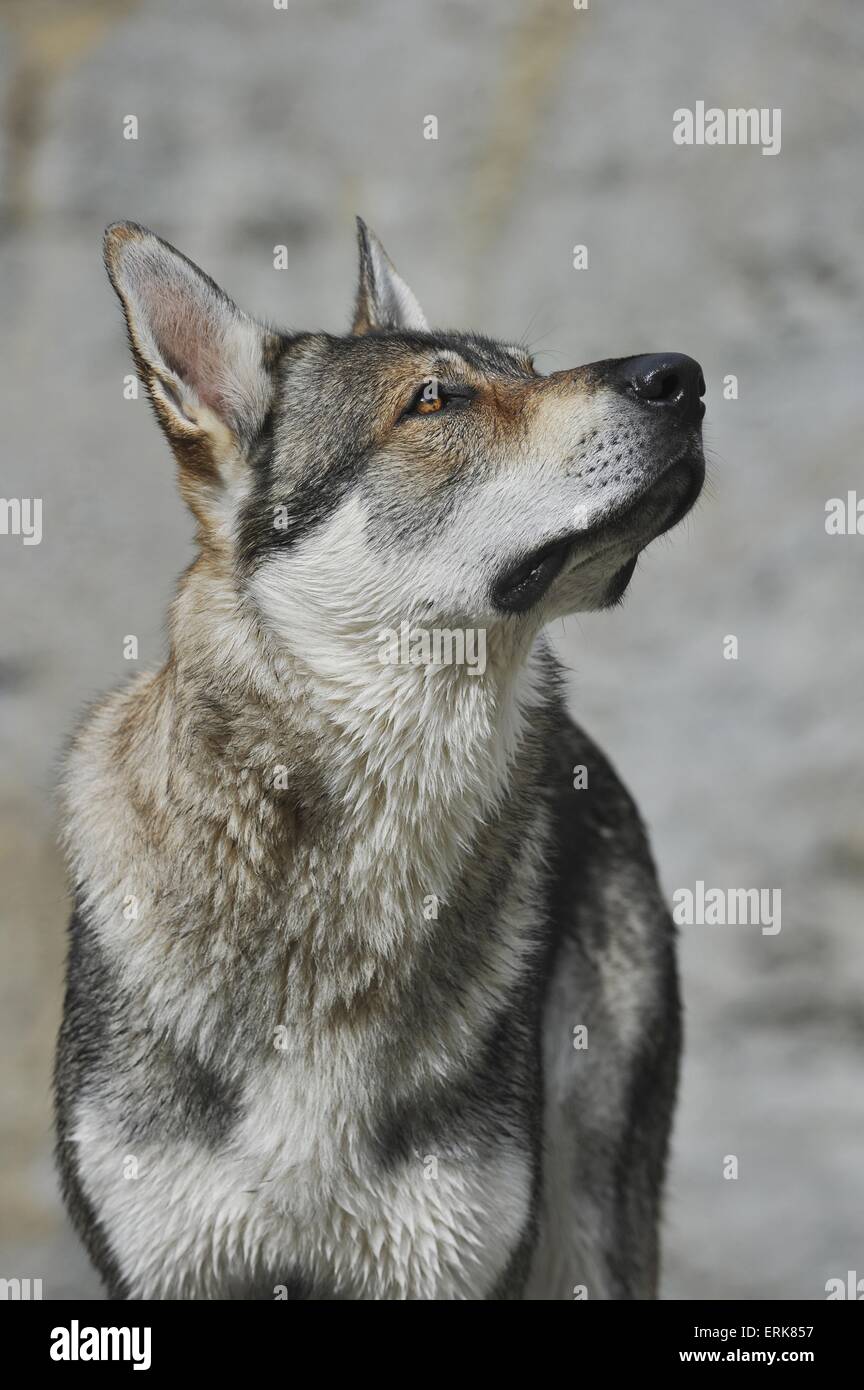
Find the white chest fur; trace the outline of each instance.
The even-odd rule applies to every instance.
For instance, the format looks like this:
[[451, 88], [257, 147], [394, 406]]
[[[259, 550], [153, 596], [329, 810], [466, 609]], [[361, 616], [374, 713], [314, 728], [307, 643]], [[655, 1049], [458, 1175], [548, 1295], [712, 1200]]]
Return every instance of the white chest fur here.
[[363, 1117], [341, 1113], [324, 1085], [298, 1076], [289, 1081], [275, 1059], [244, 1098], [244, 1117], [225, 1145], [216, 1149], [192, 1141], [124, 1146], [104, 1109], [91, 1102], [81, 1108], [74, 1128], [85, 1187], [109, 1233], [132, 1298], [211, 1298], [255, 1284], [262, 1296], [285, 1297], [298, 1281], [321, 1296], [384, 1300], [481, 1298], [491, 1292], [520, 1236], [528, 1213], [531, 1175], [529, 1157], [511, 1151], [486, 1160], [421, 1153], [390, 1168], [373, 1161]]

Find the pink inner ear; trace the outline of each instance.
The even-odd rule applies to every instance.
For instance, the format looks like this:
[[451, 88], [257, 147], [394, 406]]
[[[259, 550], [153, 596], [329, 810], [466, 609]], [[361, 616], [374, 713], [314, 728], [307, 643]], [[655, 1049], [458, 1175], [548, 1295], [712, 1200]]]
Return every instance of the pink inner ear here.
[[229, 401], [226, 389], [225, 328], [199, 299], [184, 293], [169, 304], [163, 300], [154, 307], [151, 328], [157, 347], [167, 366], [185, 383], [193, 389], [201, 402], [225, 419]]
[[211, 280], [166, 243], [139, 229], [121, 226], [107, 236], [106, 257], [114, 285], [122, 300], [138, 355], [154, 374], [172, 375], [236, 433], [258, 419], [266, 383], [261, 367], [262, 329], [238, 309]]

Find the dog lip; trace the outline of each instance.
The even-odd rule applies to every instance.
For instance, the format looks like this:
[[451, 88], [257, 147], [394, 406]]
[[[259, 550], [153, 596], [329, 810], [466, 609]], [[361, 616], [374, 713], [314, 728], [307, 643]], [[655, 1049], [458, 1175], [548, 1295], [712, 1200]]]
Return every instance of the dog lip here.
[[685, 465], [688, 482], [684, 493], [668, 516], [661, 530], [656, 533], [654, 539], [676, 526], [691, 509], [700, 495], [705, 477], [705, 464], [701, 448], [697, 451], [686, 451], [670, 463], [649, 490], [648, 495], [669, 479], [671, 474]]
[[571, 533], [549, 542], [508, 567], [497, 579], [492, 590], [492, 600], [499, 609], [511, 613], [524, 612], [540, 599], [564, 567], [576, 538], [576, 533]]
[[666, 463], [661, 472], [635, 494], [628, 498], [622, 507], [590, 529], [577, 533], [577, 538], [600, 540], [601, 544], [586, 555], [577, 557], [577, 566], [589, 563], [608, 550], [619, 548], [631, 539], [635, 541], [643, 529], [639, 526], [640, 512], [653, 496], [665, 488], [677, 472], [688, 478], [688, 484], [657, 530], [653, 528], [645, 538], [638, 540], [637, 552], [675, 526], [690, 510], [700, 494], [704, 480], [705, 466], [701, 448], [685, 448]]
[[[492, 601], [501, 611], [520, 614], [534, 605], [545, 593], [573, 556], [571, 570], [584, 567], [610, 551], [620, 550], [635, 542], [633, 557], [650, 542], [673, 527], [689, 511], [699, 494], [704, 478], [704, 462], [701, 449], [688, 448], [674, 456], [650, 483], [627, 501], [623, 508], [590, 529], [570, 531], [548, 542], [509, 566], [499, 576], [492, 588]], [[689, 485], [661, 526], [639, 539], [638, 513], [640, 508], [680, 469], [689, 475]], [[589, 538], [600, 540], [600, 544], [585, 555], [577, 554], [580, 543]]]

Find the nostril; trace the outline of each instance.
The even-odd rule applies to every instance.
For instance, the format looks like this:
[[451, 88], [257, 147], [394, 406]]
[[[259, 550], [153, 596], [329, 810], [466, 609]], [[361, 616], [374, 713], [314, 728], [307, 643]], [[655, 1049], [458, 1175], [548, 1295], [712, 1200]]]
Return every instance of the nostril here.
[[690, 424], [702, 420], [705, 411], [700, 399], [705, 391], [705, 381], [700, 365], [695, 359], [679, 353], [664, 353], [638, 356], [597, 364], [597, 368], [603, 368], [603, 378], [610, 387], [631, 397], [654, 409], [659, 408], [672, 419]]
[[629, 383], [634, 394], [640, 399], [653, 402], [673, 402], [680, 398], [683, 389], [679, 373], [674, 370], [655, 367], [650, 370], [637, 373]]
[[652, 405], [668, 406], [683, 414], [696, 414], [699, 398], [705, 391], [704, 381], [699, 364], [693, 359], [680, 354], [659, 354], [629, 360], [626, 364], [627, 371], [622, 384], [638, 399]]
[[659, 389], [656, 393], [655, 398], [659, 400], [671, 400], [675, 398], [679, 395], [681, 387], [678, 375], [673, 372], [662, 376], [659, 385]]

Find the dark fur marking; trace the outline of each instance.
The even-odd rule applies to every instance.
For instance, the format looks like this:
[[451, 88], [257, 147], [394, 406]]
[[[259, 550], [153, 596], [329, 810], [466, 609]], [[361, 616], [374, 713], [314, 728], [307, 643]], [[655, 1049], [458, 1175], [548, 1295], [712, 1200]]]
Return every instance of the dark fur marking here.
[[[193, 1137], [214, 1147], [226, 1139], [239, 1114], [240, 1085], [204, 1065], [188, 1048], [176, 1049], [168, 1040], [149, 1033], [130, 1033], [128, 1020], [135, 1015], [82, 912], [77, 908], [70, 919], [67, 986], [54, 1075], [57, 1157], [63, 1195], [72, 1220], [112, 1298], [125, 1298], [128, 1292], [112, 1250], [79, 1178], [77, 1149], [72, 1137], [76, 1106], [92, 1092], [104, 1101], [115, 1097], [120, 1110], [122, 1135], [131, 1145], [146, 1139], [161, 1143]], [[142, 1051], [146, 1052], [146, 1067], [141, 1065]]]
[[105, 1284], [108, 1298], [120, 1300], [126, 1298], [128, 1290], [105, 1232], [83, 1188], [78, 1169], [77, 1149], [71, 1137], [74, 1107], [91, 1078], [106, 1062], [106, 1046], [109, 1034], [107, 1001], [86, 928], [76, 910], [70, 919], [66, 993], [54, 1069], [56, 1143], [55, 1152], [63, 1199], [72, 1222]]
[[[254, 485], [239, 518], [238, 562], [241, 573], [250, 573], [271, 551], [291, 547], [332, 516], [365, 474], [374, 445], [371, 429], [378, 421], [373, 381], [376, 369], [398, 362], [408, 354], [458, 353], [478, 373], [531, 379], [532, 374], [522, 361], [493, 341], [471, 334], [423, 334], [373, 330], [361, 336], [305, 335], [282, 339], [283, 349], [271, 369], [274, 379], [274, 402], [250, 453]], [[294, 473], [294, 459], [287, 458], [284, 478], [279, 469], [280, 427], [285, 424], [287, 437], [296, 437], [301, 431], [292, 414], [305, 408], [317, 418], [314, 456], [302, 461]], [[456, 495], [441, 482], [431, 524], [436, 527], [451, 508]], [[356, 415], [333, 414], [333, 399], [344, 395], [347, 411], [357, 399]], [[302, 376], [307, 370], [326, 396], [318, 401], [312, 393], [304, 407], [309, 386]], [[286, 508], [278, 526], [274, 524], [276, 507]], [[402, 531], [409, 519], [390, 516]], [[410, 521], [417, 536], [416, 507]]]
[[[178, 1049], [167, 1041], [154, 1039], [147, 1060], [148, 1083], [146, 1093], [136, 1095], [137, 1103], [127, 1116], [126, 1131], [130, 1143], [151, 1139], [159, 1143], [191, 1137], [215, 1149], [229, 1136], [239, 1116], [242, 1087], [237, 1079], [230, 1079], [202, 1063], [189, 1048]], [[134, 1083], [129, 1083], [130, 1094], [134, 1094]]]

